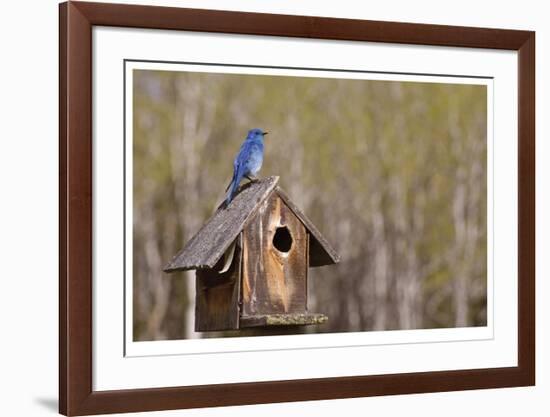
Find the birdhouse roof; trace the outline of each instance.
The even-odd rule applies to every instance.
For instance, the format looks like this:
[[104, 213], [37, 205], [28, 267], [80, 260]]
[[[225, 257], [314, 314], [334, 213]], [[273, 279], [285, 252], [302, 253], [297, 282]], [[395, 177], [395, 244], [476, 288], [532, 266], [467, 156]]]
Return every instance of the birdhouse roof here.
[[185, 246], [165, 267], [164, 272], [171, 272], [185, 270], [213, 268], [255, 213], [258, 208], [272, 193], [276, 192], [289, 208], [304, 225], [310, 234], [309, 263], [311, 267], [337, 263], [340, 257], [310, 220], [303, 214], [282, 189], [278, 185], [279, 176], [272, 176], [241, 186], [238, 193], [227, 207], [223, 203], [213, 215], [189, 241]]

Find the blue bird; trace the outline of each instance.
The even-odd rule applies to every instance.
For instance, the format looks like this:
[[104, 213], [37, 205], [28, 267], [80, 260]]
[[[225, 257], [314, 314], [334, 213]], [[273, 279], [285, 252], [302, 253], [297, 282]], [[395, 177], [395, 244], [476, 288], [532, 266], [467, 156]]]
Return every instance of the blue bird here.
[[245, 177], [252, 181], [256, 180], [256, 175], [260, 170], [263, 162], [264, 140], [264, 136], [269, 133], [256, 128], [249, 131], [245, 140], [242, 144], [238, 153], [234, 160], [233, 167], [234, 167], [232, 179], [225, 191], [229, 191], [226, 201], [226, 205], [229, 205], [235, 194], [242, 179]]

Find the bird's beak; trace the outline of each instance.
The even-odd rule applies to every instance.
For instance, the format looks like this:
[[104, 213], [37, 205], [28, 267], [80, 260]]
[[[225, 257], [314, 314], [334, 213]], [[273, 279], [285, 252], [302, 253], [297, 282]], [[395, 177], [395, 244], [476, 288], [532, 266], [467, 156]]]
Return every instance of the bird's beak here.
[[262, 133], [264, 137], [266, 135], [270, 132], [263, 132], [264, 133]]

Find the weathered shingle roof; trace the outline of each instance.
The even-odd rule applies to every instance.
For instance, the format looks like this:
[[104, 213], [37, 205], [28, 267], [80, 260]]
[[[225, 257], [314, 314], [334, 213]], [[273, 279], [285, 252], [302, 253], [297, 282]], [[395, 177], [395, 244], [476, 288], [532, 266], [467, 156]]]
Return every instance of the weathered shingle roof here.
[[262, 202], [275, 192], [281, 197], [292, 211], [302, 222], [311, 235], [310, 244], [310, 266], [320, 266], [339, 262], [339, 256], [313, 224], [297, 207], [277, 184], [280, 177], [272, 176], [260, 180], [256, 182], [243, 185], [228, 207], [222, 204], [214, 214], [191, 239], [185, 246], [164, 268], [165, 272], [195, 269], [213, 268], [253, 215]]

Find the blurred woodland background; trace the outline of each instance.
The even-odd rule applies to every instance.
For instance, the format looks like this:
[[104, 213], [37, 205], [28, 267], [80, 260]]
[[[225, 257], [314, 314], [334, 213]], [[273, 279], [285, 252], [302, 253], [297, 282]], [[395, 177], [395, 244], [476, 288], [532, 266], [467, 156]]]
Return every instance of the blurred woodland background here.
[[265, 141], [265, 156], [261, 176], [280, 175], [280, 184], [343, 257], [338, 265], [310, 269], [309, 290], [309, 311], [325, 313], [330, 319], [325, 325], [304, 327], [296, 332], [333, 332], [477, 326], [486, 324], [487, 196], [487, 99], [485, 86], [427, 83], [135, 70], [133, 108], [133, 190], [134, 340], [180, 339], [213, 336], [194, 332], [194, 271], [171, 274], [162, 273], [162, 268], [214, 212], [231, 177], [233, 159], [249, 128], [258, 127], [270, 132]]

